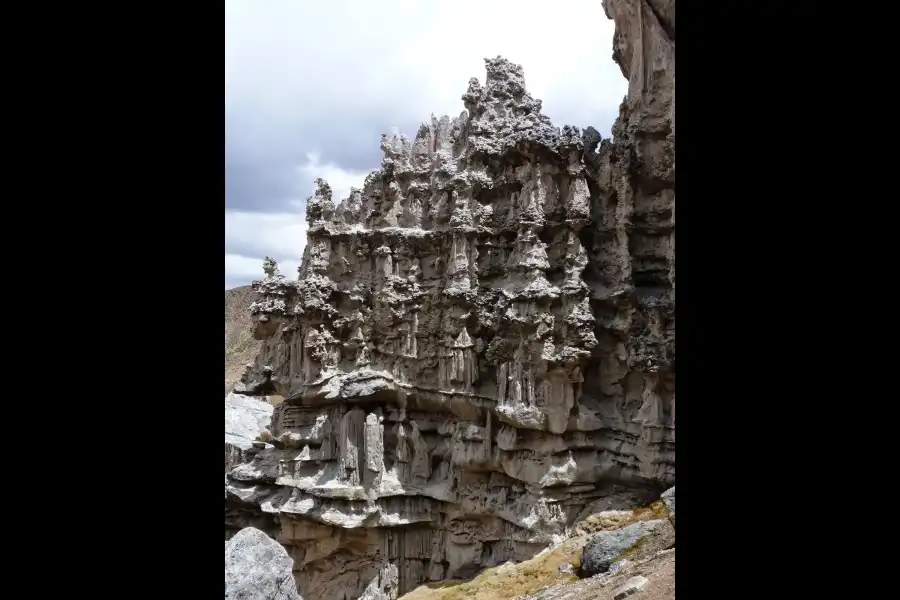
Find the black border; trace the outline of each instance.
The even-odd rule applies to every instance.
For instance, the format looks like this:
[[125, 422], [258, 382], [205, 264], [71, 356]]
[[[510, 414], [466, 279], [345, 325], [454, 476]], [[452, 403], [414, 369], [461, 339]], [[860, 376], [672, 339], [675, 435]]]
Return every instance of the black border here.
[[814, 542], [825, 530], [832, 539], [840, 535], [822, 513], [841, 507], [818, 501], [816, 487], [835, 479], [826, 440], [836, 426], [826, 406], [837, 392], [836, 377], [819, 372], [839, 346], [835, 314], [826, 308], [840, 285], [829, 262], [829, 243], [848, 229], [847, 224], [824, 222], [835, 197], [845, 197], [834, 173], [823, 174], [823, 168], [840, 170], [842, 158], [827, 155], [837, 149], [837, 137], [826, 116], [842, 114], [848, 107], [833, 107], [855, 89], [842, 89], [826, 73], [849, 58], [836, 56], [846, 37], [829, 34], [853, 28], [837, 21], [848, 13], [804, 4], [680, 3], [681, 40], [676, 57], [676, 118], [682, 134], [678, 141], [677, 212], [677, 335], [680, 369], [676, 392], [682, 397], [677, 457], [678, 517], [676, 597], [733, 596], [755, 598], [795, 589], [810, 597], [837, 591], [835, 573], [820, 577], [815, 567], [796, 578], [805, 561], [828, 547]]
[[[222, 571], [217, 545], [223, 536], [221, 516], [222, 484], [214, 465], [221, 464], [222, 441], [218, 352], [218, 304], [224, 289], [222, 272], [224, 175], [224, 107], [222, 96], [224, 14], [197, 3], [178, 5], [92, 7], [54, 6], [41, 19], [44, 49], [65, 64], [58, 73], [42, 73], [31, 63], [49, 89], [31, 93], [48, 97], [33, 117], [14, 119], [26, 132], [49, 118], [68, 129], [41, 130], [42, 157], [60, 169], [29, 179], [31, 188], [57, 201], [53, 210], [32, 216], [34, 233], [50, 231], [56, 246], [44, 262], [63, 283], [60, 292], [41, 292], [38, 297], [63, 315], [63, 333], [36, 323], [18, 339], [33, 340], [46, 357], [48, 344], [65, 365], [49, 378], [62, 396], [51, 399], [53, 418], [40, 417], [49, 409], [46, 398], [28, 409], [40, 440], [27, 442], [46, 457], [30, 457], [35, 483], [21, 517], [63, 524], [28, 531], [38, 545], [35, 555], [59, 557], [42, 588], [86, 592], [127, 588], [149, 598], [207, 597]], [[39, 423], [43, 419], [60, 428], [55, 440]], [[56, 550], [67, 538], [78, 550]]]

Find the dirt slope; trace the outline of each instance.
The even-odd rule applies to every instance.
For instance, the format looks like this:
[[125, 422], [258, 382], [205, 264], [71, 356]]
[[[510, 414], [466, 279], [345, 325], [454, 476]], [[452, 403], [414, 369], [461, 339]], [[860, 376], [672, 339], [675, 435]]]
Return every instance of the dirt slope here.
[[253, 293], [250, 286], [243, 286], [225, 291], [225, 395], [227, 395], [234, 383], [238, 381], [244, 369], [245, 364], [254, 360], [259, 350], [260, 342], [252, 338], [250, 334], [250, 319], [248, 313], [248, 308], [253, 299]]

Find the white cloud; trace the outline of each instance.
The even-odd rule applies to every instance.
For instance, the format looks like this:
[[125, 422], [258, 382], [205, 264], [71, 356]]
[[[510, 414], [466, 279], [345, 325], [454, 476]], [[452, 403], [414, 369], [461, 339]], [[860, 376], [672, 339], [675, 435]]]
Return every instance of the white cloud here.
[[[225, 253], [225, 290], [243, 285], [247, 285], [254, 280], [263, 279], [262, 259], [248, 257], [236, 254], [229, 254]], [[282, 272], [289, 278], [296, 278], [299, 261], [286, 260], [278, 262]]]
[[[352, 187], [361, 188], [368, 172], [354, 172], [345, 170], [331, 163], [321, 164], [318, 154], [311, 153], [307, 155], [307, 163], [298, 169], [298, 176], [301, 180], [310, 182], [310, 191], [308, 195], [312, 195], [315, 187], [314, 182], [316, 178], [321, 178], [327, 181], [332, 188], [333, 200], [336, 204], [341, 200], [348, 197]], [[292, 204], [305, 211], [306, 196], [301, 200], [295, 200]], [[373, 168], [378, 167], [374, 164]]]
[[236, 286], [245, 285], [263, 276], [262, 259], [269, 256], [277, 260], [283, 274], [289, 278], [295, 278], [306, 243], [307, 223], [305, 217], [305, 198], [314, 194], [316, 177], [322, 177], [332, 186], [334, 203], [348, 196], [351, 187], [361, 187], [366, 174], [349, 172], [330, 164], [321, 164], [317, 156], [309, 155], [307, 164], [298, 169], [297, 177], [307, 185], [308, 195], [291, 203], [298, 208], [294, 213], [265, 213], [225, 209], [225, 288], [229, 289]]
[[[555, 0], [550, 7], [545, 0], [518, 0], [515, 4], [477, 0], [432, 1], [410, 0], [335, 0], [331, 2], [226, 0], [225, 34], [226, 75], [225, 100], [227, 109], [257, 109], [268, 115], [292, 115], [299, 120], [305, 112], [333, 111], [351, 114], [378, 106], [401, 106], [409, 118], [425, 121], [431, 113], [457, 115], [463, 108], [460, 98], [470, 77], [484, 78], [483, 58], [502, 55], [524, 67], [529, 90], [544, 101], [544, 111], [562, 126], [566, 118], [584, 117], [599, 110], [615, 110], [626, 92], [626, 82], [611, 58], [614, 23], [605, 16], [600, 0]], [[605, 130], [611, 123], [593, 123]], [[571, 122], [583, 126], [591, 123]]]
[[304, 248], [307, 225], [303, 213], [260, 213], [226, 210], [225, 215], [225, 232], [226, 252], [237, 253], [246, 256], [258, 257], [260, 261], [267, 255], [280, 260], [301, 256]]
[[[225, 290], [248, 284], [255, 279], [261, 279], [265, 276], [262, 269], [262, 259], [236, 254], [225, 254]], [[299, 263], [290, 261], [284, 261], [279, 263], [281, 270], [287, 277], [292, 278], [296, 276]]]

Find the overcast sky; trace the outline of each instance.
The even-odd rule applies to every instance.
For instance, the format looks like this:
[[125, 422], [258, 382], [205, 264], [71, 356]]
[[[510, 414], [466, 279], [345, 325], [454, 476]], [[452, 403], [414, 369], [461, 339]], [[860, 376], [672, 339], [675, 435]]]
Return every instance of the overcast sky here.
[[459, 115], [470, 76], [485, 81], [483, 58], [501, 55], [523, 66], [529, 92], [543, 100], [543, 111], [558, 125], [594, 126], [606, 137], [628, 86], [612, 58], [613, 23], [604, 16], [600, 0], [519, 0], [512, 2], [478, 0], [333, 0], [225, 0], [225, 289], [246, 284], [262, 276], [261, 261], [266, 254], [278, 259], [286, 276], [293, 278], [305, 244], [305, 199], [312, 194], [315, 177], [324, 177], [333, 187], [336, 201], [346, 196], [351, 186], [360, 186], [366, 174], [381, 164], [380, 135], [397, 130], [413, 138], [420, 123], [434, 115]]

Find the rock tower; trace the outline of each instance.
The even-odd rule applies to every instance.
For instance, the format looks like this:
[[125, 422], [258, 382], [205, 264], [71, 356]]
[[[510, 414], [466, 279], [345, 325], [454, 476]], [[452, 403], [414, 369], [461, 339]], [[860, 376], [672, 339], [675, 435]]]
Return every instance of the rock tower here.
[[307, 201], [308, 239], [297, 281], [282, 276], [274, 260], [266, 260], [264, 280], [253, 283], [259, 299], [252, 305], [253, 335], [264, 348], [235, 390], [239, 394], [284, 396], [272, 418], [270, 443], [257, 442], [226, 478], [226, 534], [252, 523], [280, 541], [292, 556], [300, 596], [325, 600], [396, 598], [424, 582], [467, 577], [485, 567], [532, 557], [583, 511], [619, 507], [655, 497], [675, 480], [674, 251], [674, 0], [605, 0], [606, 13], [617, 22], [613, 53], [630, 85], [609, 141], [590, 128], [555, 127], [526, 89], [523, 68], [503, 58], [487, 59], [485, 83], [470, 79], [460, 116], [434, 118], [420, 127], [413, 141], [402, 136], [382, 137], [383, 162], [350, 197], [336, 203], [328, 183], [318, 179], [316, 195]]

